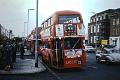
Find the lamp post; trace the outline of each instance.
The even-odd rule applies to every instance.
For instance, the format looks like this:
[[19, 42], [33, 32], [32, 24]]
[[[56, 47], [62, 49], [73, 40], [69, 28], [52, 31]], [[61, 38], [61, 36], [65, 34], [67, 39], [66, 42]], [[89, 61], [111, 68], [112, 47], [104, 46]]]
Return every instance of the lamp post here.
[[9, 30], [9, 39], [13, 38], [11, 37], [12, 33], [12, 30]]
[[96, 24], [96, 31], [95, 29], [96, 34], [94, 35], [96, 35], [95, 40], [96, 40], [95, 47], [97, 52], [97, 17], [98, 19], [97, 13], [93, 12], [90, 13], [93, 13], [96, 17], [96, 21], [95, 26]]
[[34, 9], [28, 9], [28, 14], [27, 25], [27, 35], [28, 37], [28, 33], [29, 21], [29, 11], [32, 10], [36, 10]]
[[36, 37], [35, 46], [35, 67], [38, 67], [38, 49], [37, 51], [38, 45], [38, 31], [37, 33], [38, 27], [38, 0], [36, 2], [36, 23], [35, 34], [36, 32], [35, 39]]

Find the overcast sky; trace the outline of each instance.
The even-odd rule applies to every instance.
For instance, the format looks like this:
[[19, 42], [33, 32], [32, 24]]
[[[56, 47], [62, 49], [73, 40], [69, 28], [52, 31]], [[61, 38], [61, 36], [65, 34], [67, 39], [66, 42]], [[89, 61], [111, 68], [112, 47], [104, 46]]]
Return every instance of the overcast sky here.
[[[96, 12], [96, 13], [109, 9], [113, 9], [120, 8], [120, 0], [39, 0], [39, 27], [42, 21], [43, 21], [52, 14], [56, 11], [63, 10], [73, 10], [81, 12], [82, 15], [84, 20], [84, 24], [85, 24], [87, 30], [87, 26], [90, 18], [90, 16], [94, 15], [90, 12]], [[27, 15], [28, 9], [35, 9], [36, 7], [36, 0], [0, 0], [0, 24], [1, 24], [6, 28], [9, 30], [10, 29], [12, 29], [15, 36], [23, 36], [24, 29], [24, 22], [28, 21], [27, 20]], [[31, 11], [30, 10], [29, 25], [29, 34], [33, 28], [35, 28], [35, 10]], [[25, 32], [27, 33], [27, 28], [26, 29], [25, 27]], [[25, 26], [26, 28], [27, 26], [26, 24]]]

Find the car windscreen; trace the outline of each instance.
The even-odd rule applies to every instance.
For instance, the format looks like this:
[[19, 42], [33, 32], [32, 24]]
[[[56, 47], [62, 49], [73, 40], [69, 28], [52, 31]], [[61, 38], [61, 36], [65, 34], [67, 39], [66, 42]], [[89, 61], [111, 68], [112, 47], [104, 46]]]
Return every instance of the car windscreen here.
[[111, 53], [119, 53], [119, 50], [114, 49], [112, 50], [108, 51]]
[[86, 48], [94, 48], [91, 46], [86, 46]]
[[105, 47], [111, 49], [109, 48], [114, 48], [116, 46], [114, 45], [105, 45]]

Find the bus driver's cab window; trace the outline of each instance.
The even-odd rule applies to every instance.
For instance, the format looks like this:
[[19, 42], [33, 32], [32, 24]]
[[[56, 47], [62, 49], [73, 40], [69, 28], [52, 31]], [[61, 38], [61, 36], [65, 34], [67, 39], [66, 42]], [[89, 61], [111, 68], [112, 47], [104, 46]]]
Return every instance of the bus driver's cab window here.
[[81, 42], [80, 38], [66, 38], [64, 41], [64, 48], [67, 49], [77, 49], [81, 48], [80, 44], [81, 46]]
[[65, 43], [65, 47], [66, 49], [70, 49], [71, 48], [70, 41], [66, 41]]

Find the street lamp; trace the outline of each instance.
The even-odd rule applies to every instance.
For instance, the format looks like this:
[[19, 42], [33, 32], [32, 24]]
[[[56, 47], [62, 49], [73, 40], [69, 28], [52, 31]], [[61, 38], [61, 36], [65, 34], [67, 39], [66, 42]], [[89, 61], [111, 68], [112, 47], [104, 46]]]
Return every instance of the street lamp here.
[[36, 25], [35, 32], [36, 34], [35, 39], [36, 37], [35, 46], [35, 67], [38, 67], [38, 51], [37, 53], [38, 49], [37, 51], [38, 45], [38, 31], [37, 33], [38, 27], [38, 0], [36, 2]]
[[95, 33], [96, 37], [95, 38], [96, 42], [95, 47], [97, 52], [97, 17], [98, 19], [97, 13], [93, 12], [90, 13], [93, 13], [96, 17], [96, 24], [95, 22], [96, 28], [96, 35]]
[[28, 33], [29, 21], [29, 11], [32, 10], [36, 10], [34, 9], [28, 9], [28, 14], [27, 25], [27, 35], [28, 37]]
[[12, 30], [9, 30], [9, 39], [13, 38], [12, 37]]

